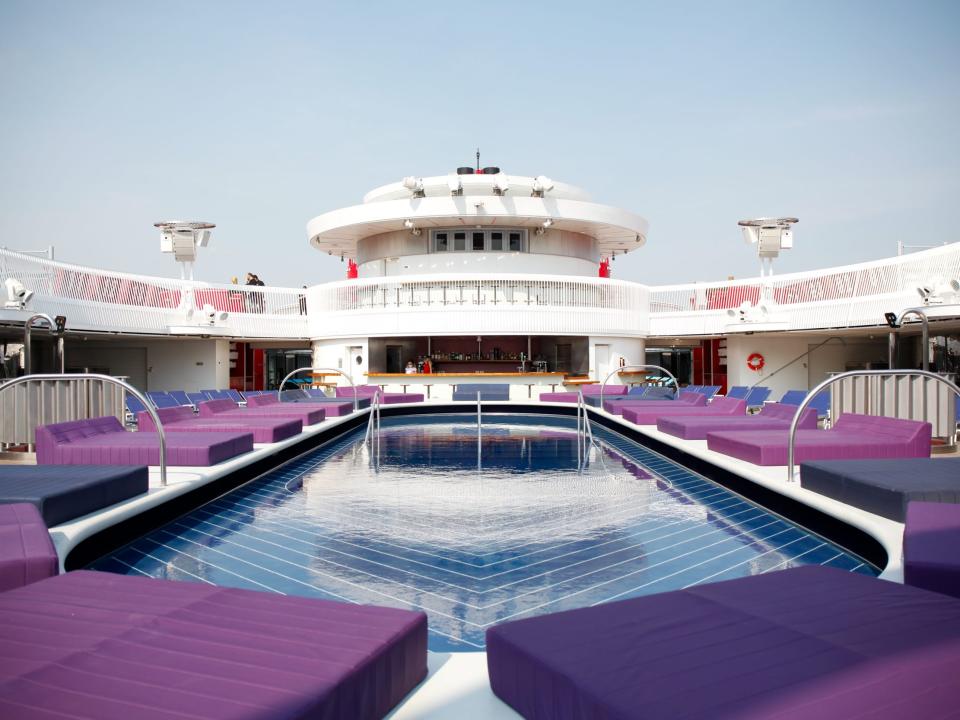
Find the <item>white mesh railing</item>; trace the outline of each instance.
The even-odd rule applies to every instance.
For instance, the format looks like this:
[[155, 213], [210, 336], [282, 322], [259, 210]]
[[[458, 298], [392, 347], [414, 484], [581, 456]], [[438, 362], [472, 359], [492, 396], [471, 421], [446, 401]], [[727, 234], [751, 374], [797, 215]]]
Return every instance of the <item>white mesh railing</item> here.
[[366, 334], [438, 332], [488, 333], [495, 332], [570, 333], [642, 335], [647, 331], [647, 288], [638, 284], [604, 279], [582, 278], [479, 276], [438, 277], [378, 278], [332, 283], [313, 288], [310, 295], [311, 311], [316, 313], [315, 335]]
[[[0, 250], [0, 279], [14, 277], [35, 293], [30, 309], [68, 315], [70, 328], [98, 330], [167, 333], [171, 328], [213, 330], [233, 335], [256, 337], [306, 337], [306, 291], [297, 289], [214, 284], [129, 274], [59, 263], [6, 250]], [[213, 324], [204, 323], [204, 306], [228, 315], [225, 319], [217, 318]]]
[[651, 334], [709, 334], [728, 330], [731, 320], [725, 311], [739, 308], [745, 303], [755, 306], [765, 302], [772, 313], [771, 321], [779, 321], [794, 329], [842, 327], [879, 324], [885, 311], [900, 311], [904, 306], [920, 302], [917, 287], [936, 285], [960, 277], [960, 242], [924, 252], [877, 261], [824, 270], [745, 280], [710, 283], [694, 283], [650, 288], [650, 312]]

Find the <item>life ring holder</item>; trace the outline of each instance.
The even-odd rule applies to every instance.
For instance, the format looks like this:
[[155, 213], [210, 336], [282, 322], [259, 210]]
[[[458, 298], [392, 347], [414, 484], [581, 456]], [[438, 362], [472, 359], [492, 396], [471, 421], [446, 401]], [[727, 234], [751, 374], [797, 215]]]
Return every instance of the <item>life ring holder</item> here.
[[763, 355], [757, 352], [754, 352], [748, 356], [746, 363], [749, 369], [755, 372], [761, 371], [765, 365], [765, 359]]

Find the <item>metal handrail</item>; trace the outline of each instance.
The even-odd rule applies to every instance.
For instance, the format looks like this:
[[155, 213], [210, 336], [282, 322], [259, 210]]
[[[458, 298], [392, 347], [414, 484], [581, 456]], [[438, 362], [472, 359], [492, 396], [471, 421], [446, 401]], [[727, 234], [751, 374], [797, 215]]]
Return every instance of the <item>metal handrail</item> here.
[[48, 313], [38, 312], [30, 316], [26, 321], [24, 325], [24, 366], [26, 374], [30, 374], [32, 367], [32, 330], [34, 321], [39, 320], [44, 320], [47, 322], [49, 331], [57, 338], [57, 351], [60, 373], [64, 373], [65, 369], [63, 333], [57, 332], [56, 321]]
[[364, 444], [369, 446], [371, 463], [374, 465], [375, 471], [379, 471], [379, 457], [381, 425], [380, 402], [380, 394], [376, 392], [371, 400], [370, 410]]
[[126, 392], [137, 398], [144, 406], [155, 425], [159, 440], [160, 448], [160, 464], [161, 486], [165, 487], [167, 483], [166, 444], [165, 434], [159, 417], [151, 402], [145, 395], [131, 385], [115, 377], [101, 374], [78, 374], [58, 373], [56, 374], [42, 374], [26, 375], [12, 379], [0, 385], [0, 392], [16, 385], [36, 380], [99, 380], [119, 386]]
[[319, 371], [326, 372], [334, 372], [346, 378], [351, 387], [353, 396], [354, 412], [357, 412], [359, 408], [359, 399], [357, 394], [356, 387], [352, 380], [352, 378], [341, 370], [333, 368], [317, 367], [305, 367], [296, 369], [287, 375], [278, 386], [278, 402], [282, 402], [282, 395], [283, 387], [290, 378], [297, 374], [306, 370], [313, 372]]
[[748, 388], [748, 390], [752, 390], [763, 382], [768, 382], [773, 377], [796, 362], [809, 355], [816, 350], [833, 340], [839, 340], [841, 344], [846, 345], [845, 340], [839, 336], [831, 336], [822, 342], [804, 352], [772, 372], [766, 375]]
[[604, 390], [608, 381], [614, 374], [626, 370], [649, 369], [653, 368], [663, 371], [674, 383], [676, 390], [676, 394], [674, 399], [679, 399], [680, 389], [679, 384], [675, 376], [667, 369], [659, 365], [645, 364], [637, 365], [627, 364], [615, 369], [610, 372], [601, 384], [600, 395], [600, 409], [604, 410]]
[[944, 377], [932, 372], [924, 370], [857, 370], [841, 373], [825, 380], [811, 390], [797, 408], [790, 426], [788, 444], [787, 482], [794, 482], [795, 458], [795, 437], [802, 413], [813, 399], [829, 386], [840, 380], [853, 377], [872, 376], [911, 376], [926, 377], [947, 385], [956, 395], [960, 396], [960, 389]]

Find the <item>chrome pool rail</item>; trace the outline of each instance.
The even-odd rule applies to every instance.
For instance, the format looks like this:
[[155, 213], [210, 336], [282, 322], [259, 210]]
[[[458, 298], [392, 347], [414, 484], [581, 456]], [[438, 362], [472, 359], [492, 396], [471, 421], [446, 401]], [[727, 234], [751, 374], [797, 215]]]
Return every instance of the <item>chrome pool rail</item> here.
[[924, 377], [946, 385], [955, 395], [960, 396], [960, 389], [941, 375], [925, 370], [899, 369], [901, 370], [857, 370], [841, 373], [825, 380], [809, 391], [803, 401], [798, 405], [790, 426], [788, 441], [787, 466], [787, 482], [798, 482], [794, 477], [795, 471], [795, 444], [796, 434], [802, 414], [812, 400], [824, 390], [839, 381], [854, 377], [880, 377], [884, 376], [895, 377], [909, 376]]
[[359, 409], [359, 400], [355, 385], [351, 377], [339, 369], [322, 367], [304, 367], [296, 369], [288, 374], [281, 382], [278, 387], [278, 402], [283, 402], [282, 395], [284, 385], [295, 375], [304, 371], [317, 372], [328, 372], [338, 374], [342, 376], [347, 380], [351, 387], [353, 397], [354, 413]]
[[626, 364], [611, 371], [601, 383], [600, 394], [600, 409], [604, 410], [604, 393], [605, 387], [610, 378], [615, 374], [627, 370], [650, 369], [656, 369], [661, 371], [665, 374], [673, 381], [675, 389], [675, 395], [674, 400], [679, 399], [680, 391], [680, 386], [675, 376], [668, 370], [662, 366], [650, 364], [642, 364], [636, 365], [630, 364]]
[[369, 447], [371, 463], [375, 470], [375, 473], [379, 471], [380, 437], [381, 427], [380, 399], [379, 391], [373, 394], [370, 407], [366, 432], [363, 443]]
[[165, 433], [158, 414], [153, 404], [146, 395], [128, 383], [115, 377], [103, 374], [56, 373], [52, 374], [40, 374], [26, 375], [12, 379], [0, 385], [0, 393], [15, 386], [33, 381], [57, 380], [64, 381], [83, 381], [96, 380], [121, 387], [125, 392], [134, 396], [142, 403], [155, 425], [160, 447], [159, 460], [161, 487], [166, 487], [167, 481], [166, 444]]

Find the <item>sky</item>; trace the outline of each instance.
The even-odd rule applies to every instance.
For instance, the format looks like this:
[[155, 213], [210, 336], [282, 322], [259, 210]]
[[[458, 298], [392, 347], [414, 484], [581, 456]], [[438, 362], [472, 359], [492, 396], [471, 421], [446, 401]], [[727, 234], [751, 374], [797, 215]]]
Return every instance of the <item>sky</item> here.
[[323, 212], [358, 203], [368, 190], [410, 175], [437, 175], [471, 163], [479, 146], [483, 165], [499, 165], [507, 174], [547, 176], [585, 188], [595, 201], [635, 211], [650, 222], [647, 246], [613, 263], [613, 276], [655, 285], [758, 275], [757, 255], [742, 239], [736, 221], [757, 216], [796, 215], [795, 248], [776, 261], [777, 274], [893, 256], [899, 241], [918, 246], [958, 241], [955, 213], [960, 194], [960, 2], [846, 0], [694, 2], [237, 2], [0, 0], [0, 245], [18, 250], [55, 246], [57, 260], [149, 275], [179, 276], [173, 258], [161, 254], [154, 221], [171, 218], [212, 220], [218, 228], [197, 262], [196, 278], [220, 283], [254, 271], [269, 285], [310, 285], [344, 277], [345, 265], [309, 247], [305, 223]]

